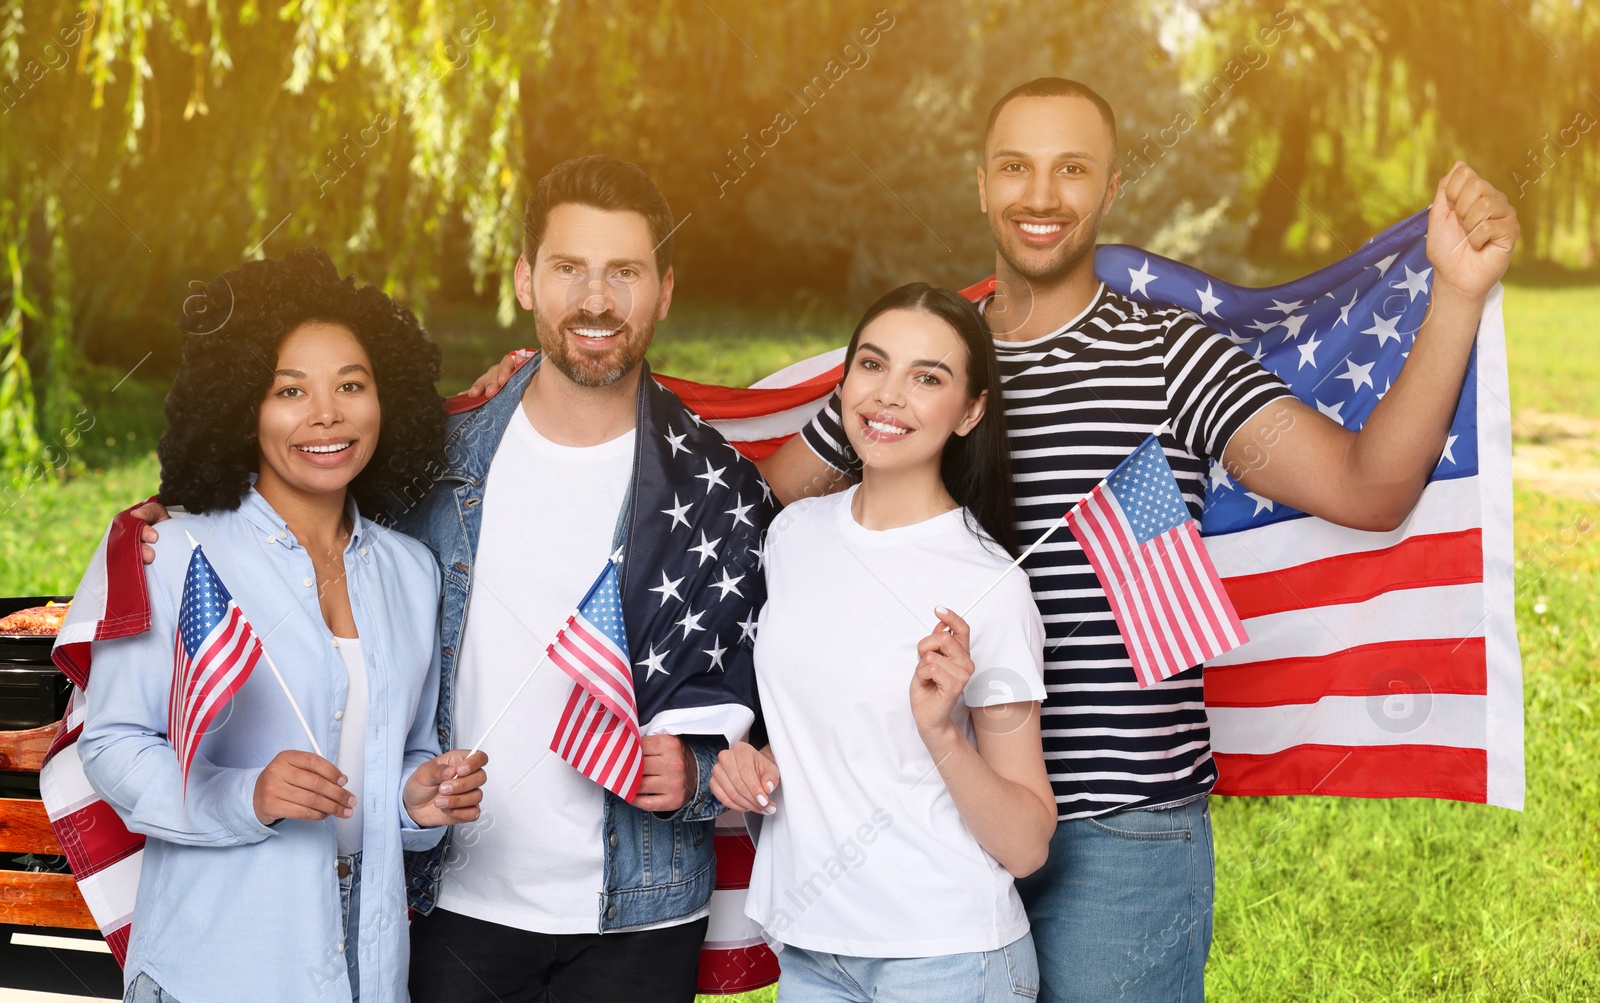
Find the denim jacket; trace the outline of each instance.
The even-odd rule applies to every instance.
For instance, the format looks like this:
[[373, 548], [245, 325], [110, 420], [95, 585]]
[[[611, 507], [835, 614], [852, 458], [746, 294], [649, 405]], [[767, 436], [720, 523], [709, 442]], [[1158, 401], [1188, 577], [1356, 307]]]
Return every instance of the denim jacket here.
[[[725, 809], [708, 790], [715, 759], [730, 737], [682, 735], [699, 771], [691, 800], [671, 815], [640, 810], [607, 791], [603, 799], [604, 881], [599, 904], [599, 931], [611, 932], [664, 922], [696, 912], [708, 902], [714, 884], [713, 819]], [[406, 499], [391, 498], [390, 510], [399, 528], [433, 548], [444, 570], [440, 641], [442, 648], [438, 732], [441, 748], [456, 748], [453, 723], [457, 657], [463, 638], [482, 519], [482, 504], [491, 461], [541, 359], [538, 355], [521, 367], [497, 395], [473, 409], [451, 415], [447, 425], [446, 469]], [[680, 442], [697, 440], [704, 454], [718, 445], [730, 499], [736, 487], [755, 501], [755, 523], [742, 543], [753, 544], [758, 554], [761, 532], [776, 510], [752, 464], [735, 455], [719, 434], [692, 416], [676, 396], [656, 383], [645, 366], [640, 383], [634, 473], [618, 522], [612, 548], [649, 553], [657, 527], [639, 528], [645, 518], [662, 519], [635, 504], [651, 485], [641, 486], [641, 479], [662, 480], [669, 473], [662, 465], [661, 425]], [[408, 885], [412, 907], [426, 915], [435, 907], [445, 868], [465, 854], [452, 846], [453, 831], [434, 849], [408, 857]], [[725, 679], [748, 679], [748, 695], [739, 701], [754, 710], [755, 694], [751, 644], [737, 644]], [[656, 569], [635, 567], [625, 556], [621, 571], [625, 611], [630, 597], [653, 582]], [[742, 593], [758, 612], [765, 593], [755, 567]], [[652, 638], [630, 619], [626, 626], [631, 646], [637, 649]], [[648, 713], [641, 697], [641, 725]]]

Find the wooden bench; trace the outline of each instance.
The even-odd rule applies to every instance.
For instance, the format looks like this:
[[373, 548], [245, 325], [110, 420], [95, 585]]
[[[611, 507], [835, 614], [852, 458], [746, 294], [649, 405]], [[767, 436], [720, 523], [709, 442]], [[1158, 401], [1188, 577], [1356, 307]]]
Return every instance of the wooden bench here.
[[[87, 930], [98, 930], [71, 874], [0, 870], [0, 924]], [[19, 854], [63, 855], [62, 849], [53, 832], [42, 800], [0, 797], [0, 853]], [[24, 731], [0, 731], [0, 771], [38, 773], [58, 725], [54, 724]]]

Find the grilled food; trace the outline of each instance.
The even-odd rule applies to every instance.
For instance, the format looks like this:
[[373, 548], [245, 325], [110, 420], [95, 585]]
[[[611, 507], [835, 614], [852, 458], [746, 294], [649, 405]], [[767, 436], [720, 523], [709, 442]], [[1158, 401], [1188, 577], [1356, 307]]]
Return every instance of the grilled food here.
[[54, 636], [58, 634], [71, 603], [56, 603], [52, 601], [43, 606], [29, 607], [0, 618], [0, 634], [19, 636]]

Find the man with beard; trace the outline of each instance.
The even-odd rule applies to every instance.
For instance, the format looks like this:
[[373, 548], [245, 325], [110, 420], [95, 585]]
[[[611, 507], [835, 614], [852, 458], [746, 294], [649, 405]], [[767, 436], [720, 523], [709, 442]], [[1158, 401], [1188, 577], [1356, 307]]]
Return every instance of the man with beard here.
[[[415, 500], [393, 499], [397, 527], [429, 544], [444, 567], [439, 734], [467, 744], [480, 739], [496, 768], [479, 822], [456, 827], [436, 850], [411, 856], [408, 866], [412, 908], [411, 997], [432, 1003], [545, 1000], [692, 1001], [714, 877], [712, 821], [723, 809], [708, 790], [716, 754], [749, 730], [755, 699], [750, 630], [766, 594], [756, 564], [761, 532], [775, 511], [755, 468], [650, 376], [644, 355], [672, 300], [672, 214], [664, 195], [636, 165], [591, 155], [561, 163], [540, 181], [524, 212], [524, 249], [514, 272], [518, 303], [533, 313], [540, 352], [511, 375], [505, 394], [448, 401], [447, 468]], [[638, 792], [626, 801], [579, 768], [555, 737], [594, 728], [571, 711], [582, 695], [568, 674], [549, 664], [527, 675], [559, 630], [582, 634], [569, 618], [608, 561], [617, 563], [620, 581], [610, 603], [588, 617], [623, 628], [643, 738]]]
[[[982, 302], [1001, 365], [1021, 537], [1031, 541], [1099, 483], [1151, 433], [1158, 434], [1192, 514], [1199, 518], [1209, 462], [1216, 461], [1248, 491], [1343, 525], [1370, 530], [1393, 530], [1414, 507], [1445, 445], [1486, 296], [1505, 271], [1520, 227], [1505, 197], [1460, 163], [1439, 183], [1430, 217], [1427, 250], [1434, 269], [1430, 310], [1403, 371], [1358, 434], [1295, 399], [1284, 384], [1190, 311], [1142, 306], [1105, 287], [1093, 272], [1097, 231], [1119, 192], [1114, 114], [1104, 99], [1080, 82], [1045, 77], [1017, 87], [993, 106], [978, 178], [979, 207], [987, 214], [997, 251], [995, 291]], [[1028, 910], [1042, 973], [1042, 1000], [1202, 1000], [1203, 971], [1211, 940], [1214, 871], [1207, 795], [1216, 780], [1199, 666], [1141, 690], [1104, 593], [1078, 543], [1060, 533], [1026, 564], [1046, 627], [1046, 700], [1041, 712], [1047, 762], [1058, 805], [1058, 824], [1047, 865], [1017, 884]], [[764, 475], [784, 501], [847, 484], [858, 463], [844, 435], [839, 400], [837, 393], [810, 426], [761, 465]]]

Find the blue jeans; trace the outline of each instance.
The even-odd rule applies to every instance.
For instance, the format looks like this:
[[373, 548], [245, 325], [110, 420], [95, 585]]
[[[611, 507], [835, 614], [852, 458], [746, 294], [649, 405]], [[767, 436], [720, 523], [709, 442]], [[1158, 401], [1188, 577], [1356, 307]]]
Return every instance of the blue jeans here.
[[345, 931], [345, 940], [342, 946], [347, 965], [353, 1003], [359, 1003], [359, 989], [357, 951], [360, 910], [359, 884], [361, 861], [361, 851], [352, 855], [336, 857], [336, 865], [338, 869], [342, 917]]
[[165, 991], [152, 979], [146, 974], [141, 972], [125, 991], [124, 1003], [178, 1003], [177, 999]]
[[1038, 947], [1044, 999], [1048, 1003], [1123, 1001], [1136, 1003], [1200, 1003], [1204, 997], [1204, 969], [1212, 937], [1214, 870], [1211, 823], [1205, 798], [1175, 808], [1151, 811], [1127, 811], [1058, 823], [1045, 867], [1017, 883]]
[[1011, 944], [993, 951], [918, 958], [866, 958], [814, 952], [786, 945], [779, 955], [781, 970], [777, 1003], [1006, 1003], [1037, 998], [1039, 990], [1039, 973], [1032, 936], [1026, 935]]

